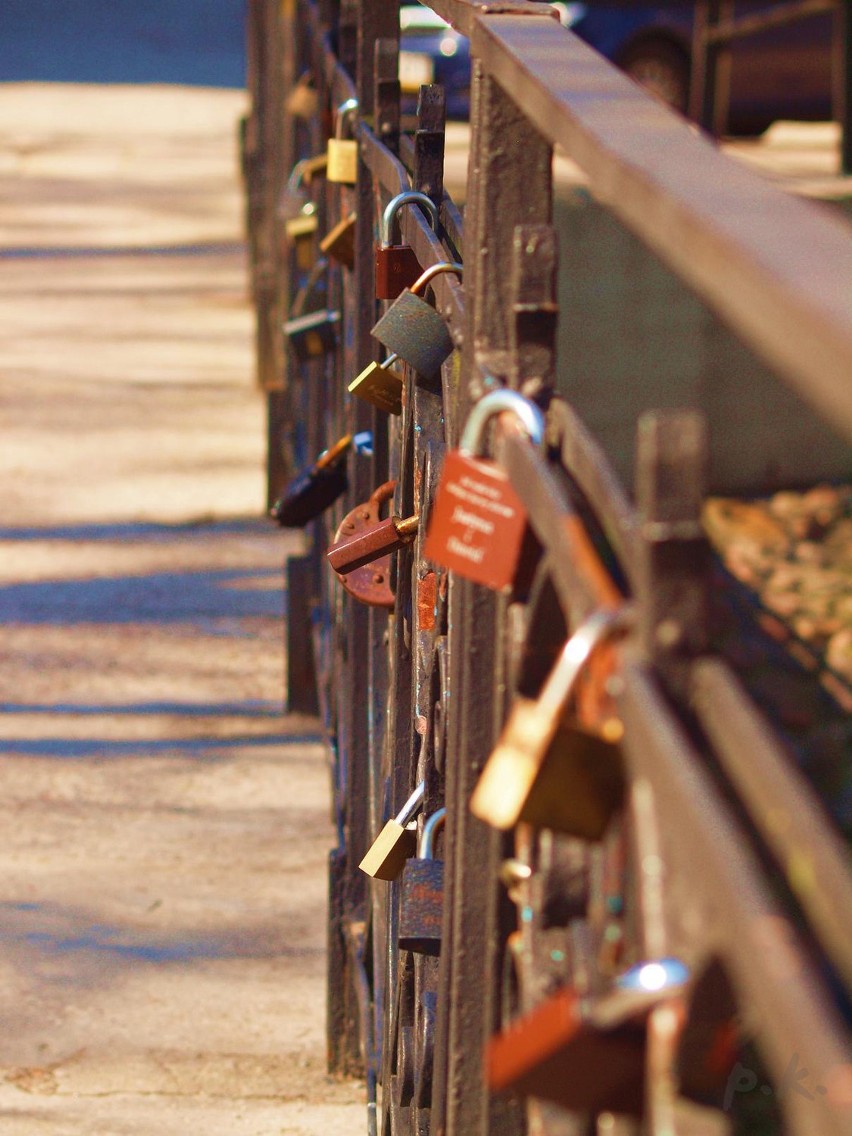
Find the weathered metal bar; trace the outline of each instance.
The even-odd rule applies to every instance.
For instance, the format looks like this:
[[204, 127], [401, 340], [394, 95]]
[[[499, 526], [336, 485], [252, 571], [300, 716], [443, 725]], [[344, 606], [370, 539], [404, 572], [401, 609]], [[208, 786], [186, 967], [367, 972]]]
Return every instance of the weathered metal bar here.
[[849, 918], [852, 911], [852, 880], [847, 851], [807, 783], [782, 750], [764, 718], [748, 699], [726, 663], [705, 658], [694, 664], [692, 671], [692, 698], [702, 726], [750, 816], [783, 869], [789, 886], [810, 920], [811, 925], [852, 990], [852, 943], [849, 933]]
[[838, 0], [790, 0], [792, 2], [777, 4], [772, 8], [762, 12], [721, 20], [707, 29], [706, 38], [709, 43], [728, 42], [743, 38], [797, 21], [807, 17], [831, 11], [836, 8]]
[[[799, 1136], [847, 1136], [852, 1129], [852, 1096], [848, 1091], [851, 1055], [846, 1031], [826, 989], [790, 921], [773, 902], [746, 839], [701, 766], [700, 758], [660, 695], [650, 672], [629, 663], [622, 672], [623, 690], [616, 700], [625, 727], [624, 748], [632, 778], [646, 780], [653, 794], [663, 838], [667, 893], [680, 895], [679, 925], [673, 932], [682, 949], [697, 951], [703, 960], [709, 951], [719, 955], [745, 1008], [744, 1026], [757, 1040], [774, 1082], [784, 1090], [782, 1104], [791, 1129]], [[783, 1083], [793, 1060], [808, 1071], [809, 1084], [825, 1091], [802, 1094]]]
[[472, 27], [472, 51], [549, 141], [561, 145], [589, 176], [593, 193], [712, 307], [809, 404], [835, 428], [852, 438], [852, 386], [848, 381], [852, 352], [852, 244], [844, 223], [786, 194], [735, 164], [690, 130], [687, 124], [650, 99], [576, 37], [550, 21], [489, 14]]

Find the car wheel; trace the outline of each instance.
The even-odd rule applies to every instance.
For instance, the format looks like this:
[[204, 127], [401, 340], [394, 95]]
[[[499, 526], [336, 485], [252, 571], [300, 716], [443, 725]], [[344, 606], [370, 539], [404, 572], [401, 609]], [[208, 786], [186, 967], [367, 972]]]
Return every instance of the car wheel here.
[[672, 43], [664, 40], [648, 40], [634, 45], [620, 61], [620, 65], [627, 75], [657, 97], [681, 113], [686, 113], [689, 93], [689, 62], [682, 50]]

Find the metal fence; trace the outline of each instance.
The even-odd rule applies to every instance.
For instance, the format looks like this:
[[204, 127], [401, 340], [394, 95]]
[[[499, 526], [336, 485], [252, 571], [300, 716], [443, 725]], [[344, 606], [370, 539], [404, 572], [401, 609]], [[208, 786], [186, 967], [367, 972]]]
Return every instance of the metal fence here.
[[[433, 0], [431, 7], [469, 38], [473, 60], [469, 176], [464, 217], [443, 190], [444, 116], [442, 89], [422, 87], [415, 131], [400, 131], [398, 7], [373, 1], [250, 0], [250, 110], [243, 142], [261, 383], [269, 393], [271, 501], [294, 469], [307, 466], [309, 493], [333, 471], [343, 495], [306, 525], [305, 554], [287, 565], [290, 707], [321, 712], [328, 742], [339, 844], [330, 857], [329, 1069], [367, 1078], [370, 1126], [386, 1133], [705, 1133], [779, 1131], [817, 1136], [852, 1132], [852, 1067], [848, 1042], [852, 884], [844, 842], [774, 728], [717, 646], [712, 558], [700, 519], [715, 440], [699, 405], [648, 407], [596, 378], [596, 393], [635, 434], [635, 475], [627, 481], [559, 386], [557, 281], [560, 238], [553, 226], [553, 147], [580, 165], [593, 200], [667, 266], [772, 372], [780, 401], [845, 447], [852, 432], [852, 243], [845, 223], [750, 175], [598, 57], [538, 4]], [[394, 880], [371, 878], [358, 868], [379, 832], [422, 784], [411, 813], [419, 828], [447, 808], [438, 846], [444, 879], [417, 890], [410, 859]], [[392, 242], [408, 246], [408, 271], [461, 264], [422, 283], [419, 301], [376, 298], [376, 246], [388, 202], [413, 188], [435, 206], [403, 205]], [[520, 553], [505, 567], [501, 510], [526, 518]], [[471, 578], [464, 559], [495, 567], [490, 587]], [[327, 549], [353, 540], [337, 573], [326, 562]], [[371, 403], [348, 389], [370, 365]], [[496, 405], [472, 440], [471, 412]], [[416, 353], [436, 346], [448, 334], [443, 363]], [[411, 853], [406, 813], [394, 837]], [[393, 333], [382, 344], [372, 333], [381, 316]], [[401, 521], [374, 532], [386, 507]]]

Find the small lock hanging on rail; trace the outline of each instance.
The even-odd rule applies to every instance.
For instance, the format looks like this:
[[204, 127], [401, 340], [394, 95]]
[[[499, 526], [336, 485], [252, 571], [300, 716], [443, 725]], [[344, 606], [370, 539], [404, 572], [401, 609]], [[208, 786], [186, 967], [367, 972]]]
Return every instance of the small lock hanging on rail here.
[[296, 216], [286, 220], [284, 229], [287, 242], [293, 249], [296, 268], [301, 271], [308, 271], [314, 264], [316, 260], [315, 249], [315, 235], [318, 229], [318, 218], [312, 206], [308, 211], [300, 213]]
[[[381, 555], [377, 554], [362, 566], [343, 573], [336, 572], [337, 579], [346, 592], [361, 603], [390, 610], [394, 608], [395, 598], [390, 586], [391, 566], [391, 551]], [[366, 502], [358, 504], [344, 516], [336, 532], [333, 547], [358, 535], [367, 533], [379, 526], [379, 516], [382, 505], [393, 497], [397, 481], [391, 480], [378, 487]]]
[[279, 219], [286, 220], [297, 217], [301, 214], [312, 213], [315, 208], [307, 193], [306, 184], [310, 184], [315, 176], [325, 171], [327, 164], [327, 154], [322, 154], [301, 159], [294, 164], [278, 203], [277, 211]]
[[299, 361], [303, 362], [324, 356], [334, 350], [337, 342], [337, 329], [340, 319], [340, 312], [320, 309], [285, 321], [283, 330]]
[[432, 229], [437, 231], [438, 221], [438, 212], [434, 203], [426, 194], [416, 190], [406, 190], [391, 199], [383, 213], [381, 231], [381, 242], [375, 253], [376, 299], [396, 299], [405, 288], [411, 288], [423, 271], [411, 246], [401, 243], [398, 216], [400, 209], [407, 204], [417, 204], [425, 211], [430, 220]]
[[371, 437], [367, 431], [357, 435], [347, 434], [322, 453], [313, 465], [297, 474], [286, 486], [270, 511], [270, 516], [284, 528], [302, 528], [333, 504], [345, 491], [348, 486], [346, 463], [347, 454], [353, 446], [357, 448]]
[[357, 219], [357, 215], [353, 212], [336, 224], [320, 241], [320, 249], [323, 254], [331, 257], [350, 270], [354, 269], [355, 255], [355, 238]]
[[434, 843], [437, 829], [445, 824], [446, 808], [440, 808], [425, 821], [416, 857], [407, 860], [402, 873], [398, 942], [399, 948], [425, 954], [436, 955], [440, 954], [443, 911], [443, 884], [444, 862], [434, 858]]
[[469, 805], [472, 813], [496, 828], [509, 829], [520, 821], [590, 840], [600, 840], [623, 798], [623, 770], [618, 742], [563, 724], [564, 709], [591, 655], [603, 642], [630, 627], [632, 615], [630, 608], [596, 610], [575, 630], [562, 650], [536, 699], [516, 697], [500, 738], [483, 769]]
[[508, 589], [515, 579], [527, 526], [526, 511], [503, 470], [494, 462], [475, 456], [482, 445], [486, 426], [494, 415], [507, 411], [517, 415], [534, 445], [541, 445], [544, 435], [544, 420], [540, 409], [514, 390], [500, 389], [487, 394], [474, 405], [464, 429], [459, 450], [447, 452], [430, 518], [424, 553], [426, 558], [467, 578], [498, 591]]
[[382, 363], [372, 362], [347, 386], [349, 392], [390, 414], [398, 415], [402, 414], [402, 396], [404, 384], [401, 376], [391, 368], [398, 358], [397, 354], [391, 354]]
[[350, 97], [337, 108], [335, 119], [335, 136], [328, 141], [326, 178], [330, 182], [354, 185], [357, 180], [358, 158], [358, 144], [354, 138], [345, 138], [344, 134], [347, 124], [358, 108], [358, 100]]
[[291, 116], [306, 120], [312, 118], [317, 114], [319, 103], [319, 95], [313, 84], [313, 77], [310, 72], [304, 72], [297, 80], [286, 96], [284, 104], [286, 113]]
[[449, 262], [430, 266], [414, 283], [410, 289], [406, 288], [373, 327], [371, 334], [390, 351], [398, 355], [425, 379], [431, 379], [439, 373], [441, 366], [453, 351], [453, 344], [444, 319], [419, 293], [439, 274], [450, 272], [461, 275], [463, 267], [460, 263]]
[[359, 864], [359, 868], [371, 877], [388, 881], [394, 880], [404, 868], [406, 860], [413, 856], [416, 850], [416, 829], [411, 823], [422, 806], [425, 795], [425, 782], [420, 782], [397, 815], [386, 823]]
[[350, 524], [351, 534], [346, 536], [345, 526], [341, 526], [343, 534], [338, 529], [338, 536], [334, 545], [327, 550], [326, 557], [333, 570], [340, 575], [346, 575], [377, 560], [415, 539], [419, 525], [419, 516], [415, 515], [404, 519], [393, 515], [361, 531], [357, 531], [355, 524]]
[[[577, 1113], [615, 1112], [631, 1116], [645, 1116], [648, 1017], [655, 1006], [683, 998], [690, 971], [677, 959], [662, 959], [640, 964], [616, 979], [612, 989], [592, 999], [570, 986], [562, 987], [528, 1012], [511, 1022], [488, 1042], [486, 1052], [486, 1079], [492, 1091], [541, 1098]], [[629, 984], [643, 982], [643, 974], [648, 985], [644, 991], [632, 992]], [[566, 1077], [566, 1069], [574, 1070], [576, 1075]]]

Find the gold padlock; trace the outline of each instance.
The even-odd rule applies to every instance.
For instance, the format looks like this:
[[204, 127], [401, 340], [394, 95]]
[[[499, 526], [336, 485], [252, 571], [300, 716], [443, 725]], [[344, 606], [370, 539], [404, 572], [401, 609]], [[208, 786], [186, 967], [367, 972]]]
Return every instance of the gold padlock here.
[[354, 268], [355, 250], [355, 236], [357, 217], [355, 213], [351, 214], [339, 222], [320, 240], [320, 250], [326, 255], [331, 256], [350, 270]]
[[420, 782], [396, 817], [386, 823], [360, 863], [359, 868], [371, 877], [388, 881], [395, 879], [402, 871], [406, 860], [416, 853], [416, 831], [414, 827], [408, 828], [409, 824], [422, 806], [425, 794], [425, 782]]
[[285, 221], [285, 231], [287, 239], [293, 248], [297, 268], [304, 271], [309, 270], [315, 262], [314, 247], [314, 237], [318, 227], [318, 219], [314, 211], [302, 211], [297, 216]]
[[399, 357], [392, 353], [383, 363], [372, 362], [347, 386], [349, 392], [390, 414], [398, 415], [402, 414], [402, 394], [404, 385], [401, 376], [389, 368]]
[[317, 115], [319, 98], [317, 90], [314, 88], [312, 75], [307, 72], [302, 74], [285, 98], [285, 109], [288, 114], [303, 119], [309, 119]]
[[358, 144], [353, 138], [344, 138], [344, 130], [347, 122], [358, 108], [358, 101], [351, 97], [338, 107], [336, 114], [335, 136], [328, 141], [328, 158], [326, 175], [327, 181], [353, 185], [357, 182], [358, 158]]
[[591, 654], [605, 639], [628, 626], [631, 613], [626, 608], [598, 610], [588, 617], [568, 640], [537, 699], [517, 698], [500, 738], [484, 768], [470, 801], [471, 812], [496, 828], [508, 829], [521, 821], [588, 839], [599, 839], [621, 801], [623, 782], [615, 723], [612, 737], [600, 737], [561, 724], [563, 710]]

